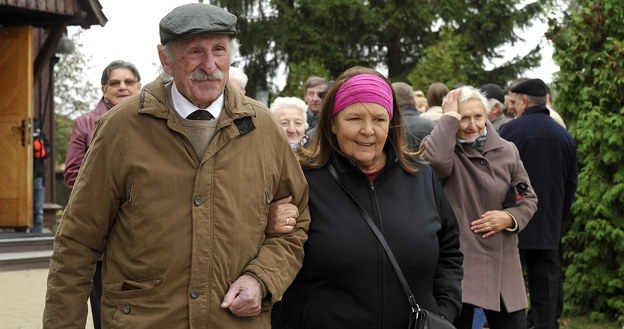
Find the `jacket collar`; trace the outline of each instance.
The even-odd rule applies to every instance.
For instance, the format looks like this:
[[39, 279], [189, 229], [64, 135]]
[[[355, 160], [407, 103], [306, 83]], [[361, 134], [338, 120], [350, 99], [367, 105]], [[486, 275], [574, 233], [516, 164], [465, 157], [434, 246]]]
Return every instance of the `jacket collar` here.
[[526, 109], [523, 113], [521, 117], [527, 115], [535, 114], [539, 114], [540, 113], [549, 115], [549, 109], [544, 105], [535, 105]]
[[[141, 92], [139, 114], [147, 114], [157, 118], [164, 119], [171, 124], [179, 125], [172, 102], [167, 95], [167, 83], [160, 76], [158, 78], [144, 86]], [[235, 120], [242, 119], [246, 117], [255, 117], [256, 114], [248, 99], [238, 92], [229, 81], [226, 86], [224, 94], [225, 98], [224, 103], [224, 107], [218, 120], [217, 131], [228, 125], [236, 124]]]
[[[353, 160], [340, 154], [334, 154], [329, 161], [334, 164], [339, 172], [343, 172], [347, 173], [351, 172], [355, 172], [367, 178], [366, 174], [361, 171], [357, 165], [357, 163]], [[385, 175], [383, 174], [398, 164], [398, 158], [396, 149], [392, 142], [388, 140], [385, 145], [383, 150], [386, 155], [386, 161], [385, 166], [380, 176]]]
[[94, 112], [98, 117], [98, 118], [100, 117], [109, 110], [106, 105], [104, 98], [105, 97], [102, 97], [96, 106]]
[[403, 116], [410, 115], [420, 116], [421, 112], [417, 110], [414, 106], [408, 105], [404, 105], [400, 107], [401, 111], [401, 112]]

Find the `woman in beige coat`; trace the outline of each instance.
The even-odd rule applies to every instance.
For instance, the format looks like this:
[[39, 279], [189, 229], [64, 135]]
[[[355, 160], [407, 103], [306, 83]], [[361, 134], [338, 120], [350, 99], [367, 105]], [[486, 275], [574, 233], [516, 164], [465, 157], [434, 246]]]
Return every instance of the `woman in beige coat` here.
[[[487, 119], [487, 104], [484, 96], [471, 86], [449, 92], [442, 105], [444, 113], [431, 135], [424, 139], [425, 150], [423, 156], [430, 164], [443, 184], [445, 192], [452, 206], [460, 226], [460, 248], [464, 255], [464, 278], [462, 282], [462, 295], [463, 311], [454, 324], [458, 329], [471, 328], [474, 308], [483, 307], [491, 329], [505, 328], [509, 329], [526, 328], [526, 313], [527, 301], [518, 248], [517, 233], [525, 227], [537, 208], [537, 198], [531, 186], [515, 145], [502, 139]], [[503, 204], [510, 186], [516, 182], [524, 182], [529, 185], [522, 202], [504, 209]]]

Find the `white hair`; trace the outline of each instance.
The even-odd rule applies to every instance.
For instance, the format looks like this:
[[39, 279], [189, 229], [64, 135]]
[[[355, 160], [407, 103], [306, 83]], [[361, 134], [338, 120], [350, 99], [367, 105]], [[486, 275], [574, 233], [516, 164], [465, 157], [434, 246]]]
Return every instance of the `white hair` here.
[[278, 117], [279, 112], [283, 109], [288, 108], [294, 108], [300, 110], [302, 113], [303, 119], [305, 123], [305, 127], [307, 130], [309, 126], [307, 122], [307, 105], [302, 99], [295, 97], [278, 97], [270, 104], [270, 109], [274, 116]]
[[479, 90], [473, 87], [469, 86], [462, 86], [460, 95], [458, 100], [460, 104], [465, 103], [471, 100], [477, 100], [481, 102], [483, 106], [485, 115], [489, 114], [490, 107], [486, 98]]
[[500, 104], [501, 108], [502, 109], [504, 105], [498, 100], [493, 98], [489, 98], [488, 101], [488, 111], [492, 109], [492, 108], [498, 104]]
[[232, 80], [237, 81], [240, 86], [241, 86], [244, 90], [248, 81], [248, 77], [247, 76], [241, 68], [236, 67], [232, 66], [229, 70], [229, 79]]

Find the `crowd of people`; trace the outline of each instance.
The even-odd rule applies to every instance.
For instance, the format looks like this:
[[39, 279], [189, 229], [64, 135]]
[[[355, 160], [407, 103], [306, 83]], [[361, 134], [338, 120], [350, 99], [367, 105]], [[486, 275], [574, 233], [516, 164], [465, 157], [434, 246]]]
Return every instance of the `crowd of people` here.
[[[395, 328], [408, 326], [413, 302], [462, 329], [484, 326], [473, 316], [482, 308], [490, 329], [557, 328], [563, 305], [561, 253], [562, 222], [567, 218], [577, 185], [576, 144], [550, 104], [550, 90], [541, 79], [518, 79], [505, 90], [496, 84], [447, 86], [439, 81], [428, 86], [426, 93], [403, 82], [392, 82], [373, 68], [355, 66], [336, 77], [311, 77], [306, 80], [302, 97], [278, 97], [268, 106], [246, 96], [247, 77], [241, 69], [230, 66], [237, 49], [236, 16], [215, 5], [196, 3], [177, 7], [160, 20], [160, 43], [157, 48], [164, 74], [141, 88], [141, 76], [133, 64], [121, 60], [110, 63], [102, 72], [102, 98], [94, 110], [77, 119], [66, 155], [65, 182], [72, 191], [55, 238], [43, 318], [44, 328], [84, 327], [89, 299], [96, 328], [211, 327], [238, 328]], [[398, 272], [404, 273], [410, 292], [407, 297]], [[522, 268], [528, 273], [529, 306]]]

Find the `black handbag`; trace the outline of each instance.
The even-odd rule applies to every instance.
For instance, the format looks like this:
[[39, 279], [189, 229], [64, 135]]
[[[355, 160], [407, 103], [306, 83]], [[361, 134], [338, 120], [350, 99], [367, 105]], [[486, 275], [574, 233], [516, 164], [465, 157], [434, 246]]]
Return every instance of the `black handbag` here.
[[433, 312], [421, 308], [416, 301], [402, 272], [391, 250], [384, 237], [372, 220], [370, 216], [362, 206], [355, 198], [352, 194], [342, 183], [335, 169], [330, 163], [328, 168], [332, 176], [352, 200], [358, 208], [362, 216], [375, 235], [384, 249], [394, 269], [406, 295], [411, 308], [408, 329], [456, 329], [449, 321]]
[[515, 181], [511, 183], [506, 195], [505, 199], [503, 203], [503, 209], [513, 207], [518, 205], [523, 202], [523, 196], [527, 195], [528, 185], [525, 181]]

